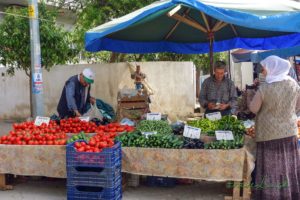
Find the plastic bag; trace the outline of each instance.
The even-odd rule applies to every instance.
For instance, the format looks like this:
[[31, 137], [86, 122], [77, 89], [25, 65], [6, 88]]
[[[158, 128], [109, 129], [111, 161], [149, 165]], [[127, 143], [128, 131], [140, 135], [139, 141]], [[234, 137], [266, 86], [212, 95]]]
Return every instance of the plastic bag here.
[[87, 116], [91, 118], [89, 119], [93, 119], [96, 118], [101, 120], [101, 121], [103, 120], [103, 116], [97, 107], [96, 102], [93, 106], [92, 103], [90, 109], [82, 116]]
[[120, 123], [122, 125], [134, 126], [135, 124], [135, 122], [127, 118], [123, 118]]

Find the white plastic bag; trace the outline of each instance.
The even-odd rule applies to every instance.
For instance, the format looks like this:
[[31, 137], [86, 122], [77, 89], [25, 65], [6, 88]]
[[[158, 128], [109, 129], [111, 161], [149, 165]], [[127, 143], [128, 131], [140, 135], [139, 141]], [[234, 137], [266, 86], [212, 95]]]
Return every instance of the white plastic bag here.
[[103, 120], [103, 116], [99, 109], [97, 107], [96, 102], [93, 106], [91, 103], [91, 108], [82, 116], [86, 116], [90, 117], [90, 119], [96, 118], [102, 121]]

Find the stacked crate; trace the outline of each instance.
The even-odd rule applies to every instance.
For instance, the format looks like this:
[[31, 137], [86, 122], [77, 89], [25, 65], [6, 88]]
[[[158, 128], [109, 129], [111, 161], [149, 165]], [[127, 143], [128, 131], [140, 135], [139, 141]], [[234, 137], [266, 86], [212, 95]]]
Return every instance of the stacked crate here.
[[67, 194], [68, 200], [117, 200], [122, 199], [122, 186], [121, 163], [121, 145], [119, 141], [111, 148], [105, 148], [102, 152], [98, 153], [86, 152], [77, 152], [74, 147], [73, 143], [67, 145]]
[[143, 115], [149, 112], [149, 97], [146, 93], [138, 94], [134, 96], [122, 96], [120, 92], [118, 94], [118, 99], [117, 116], [117, 120], [119, 121], [124, 118], [128, 118], [129, 119], [136, 122], [140, 120]]

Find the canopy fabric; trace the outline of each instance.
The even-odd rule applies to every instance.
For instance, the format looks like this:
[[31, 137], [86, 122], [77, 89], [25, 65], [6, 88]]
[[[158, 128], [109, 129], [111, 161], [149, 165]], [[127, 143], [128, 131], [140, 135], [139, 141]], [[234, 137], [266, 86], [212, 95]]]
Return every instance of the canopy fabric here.
[[[111, 21], [88, 31], [85, 36], [85, 46], [87, 51], [94, 52], [104, 50], [125, 53], [142, 53], [169, 52], [190, 54], [205, 53], [209, 52], [209, 38], [208, 32], [201, 32], [196, 24], [204, 27], [211, 26], [207, 30], [214, 28], [221, 28], [217, 31], [212, 31], [214, 40], [213, 47], [215, 52], [228, 50], [234, 48], [257, 49], [268, 49], [285, 48], [293, 46], [300, 45], [300, 3], [294, 1], [284, 0], [254, 0], [250, 1], [238, 0], [162, 0], [140, 9], [122, 17]], [[184, 18], [185, 17], [194, 23], [193, 27], [181, 21], [178, 25], [178, 18]], [[167, 15], [179, 6], [178, 5], [182, 7], [175, 12], [177, 18], [173, 18]], [[224, 23], [222, 28], [217, 27], [220, 21]], [[207, 17], [208, 23], [201, 14], [201, 11]]]
[[254, 51], [248, 50], [240, 49], [232, 52], [231, 54], [234, 62], [238, 63], [239, 62], [249, 62], [258, 63], [264, 59], [269, 56], [274, 55], [278, 56], [284, 59], [286, 59], [289, 57], [300, 55], [300, 46], [294, 46], [294, 47], [278, 49], [264, 51], [260, 51], [252, 50]]

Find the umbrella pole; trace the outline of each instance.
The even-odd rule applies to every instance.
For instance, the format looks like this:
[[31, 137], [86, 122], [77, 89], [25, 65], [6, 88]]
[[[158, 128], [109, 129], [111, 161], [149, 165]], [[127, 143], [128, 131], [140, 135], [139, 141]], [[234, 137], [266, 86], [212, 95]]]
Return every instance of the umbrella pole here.
[[209, 37], [210, 42], [209, 43], [209, 48], [210, 52], [209, 50], [210, 65], [210, 75], [213, 76], [213, 65], [214, 61], [213, 52], [213, 37]]

